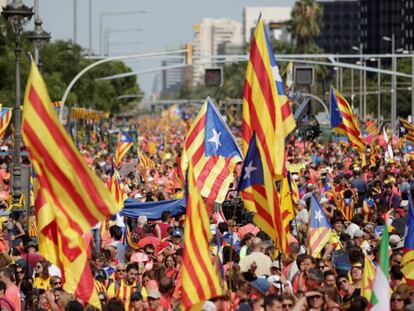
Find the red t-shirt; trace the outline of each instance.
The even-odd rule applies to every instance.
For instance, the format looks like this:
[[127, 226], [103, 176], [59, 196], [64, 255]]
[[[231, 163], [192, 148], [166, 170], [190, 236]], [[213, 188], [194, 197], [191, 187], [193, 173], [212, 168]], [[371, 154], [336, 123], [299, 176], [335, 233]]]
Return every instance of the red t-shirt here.
[[16, 285], [12, 284], [8, 286], [5, 293], [5, 297], [12, 303], [15, 308], [15, 311], [21, 311], [21, 299], [20, 295], [19, 290]]
[[167, 229], [170, 227], [170, 224], [166, 223], [158, 223], [157, 225], [159, 226], [161, 234], [161, 237], [162, 239], [168, 237]]

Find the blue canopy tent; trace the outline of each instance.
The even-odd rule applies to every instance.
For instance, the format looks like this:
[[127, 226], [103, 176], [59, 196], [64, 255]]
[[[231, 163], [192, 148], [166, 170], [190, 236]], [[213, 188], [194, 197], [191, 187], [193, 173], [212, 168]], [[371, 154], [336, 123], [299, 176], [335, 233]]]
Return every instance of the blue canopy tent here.
[[133, 218], [137, 218], [140, 216], [146, 216], [150, 220], [157, 220], [161, 219], [161, 215], [163, 211], [169, 211], [174, 216], [180, 216], [186, 212], [186, 203], [185, 199], [171, 200], [160, 201], [154, 202], [140, 202], [136, 200], [128, 198], [124, 203], [124, 209], [120, 212], [121, 216], [125, 216]]

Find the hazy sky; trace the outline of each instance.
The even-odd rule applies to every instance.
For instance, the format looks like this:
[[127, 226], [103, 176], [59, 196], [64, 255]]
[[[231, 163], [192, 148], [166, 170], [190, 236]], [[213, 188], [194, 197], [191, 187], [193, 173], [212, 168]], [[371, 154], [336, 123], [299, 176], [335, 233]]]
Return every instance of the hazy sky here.
[[[92, 0], [92, 45], [94, 53], [98, 54], [100, 47], [99, 22], [100, 18], [100, 12], [129, 12], [147, 10], [148, 14], [104, 17], [103, 24], [104, 28], [124, 30], [135, 28], [142, 28], [140, 32], [114, 33], [110, 34], [110, 50], [112, 54], [129, 54], [164, 51], [168, 47], [177, 47], [181, 44], [190, 43], [192, 39], [192, 25], [205, 17], [219, 18], [228, 17], [242, 22], [242, 14], [244, 6], [293, 6], [294, 0], [174, 0]], [[73, 0], [39, 0], [39, 10], [44, 29], [51, 32], [52, 39], [73, 39]], [[86, 48], [89, 46], [89, 0], [77, 0], [78, 24], [77, 38], [79, 44]], [[147, 74], [138, 77], [139, 83], [148, 96], [151, 92], [155, 74]], [[133, 68], [140, 71], [160, 66], [160, 60], [135, 62], [126, 63]], [[26, 5], [33, 5], [33, 0], [22, 0]], [[139, 40], [140, 44], [128, 44]], [[29, 24], [26, 28], [31, 29], [33, 24]]]

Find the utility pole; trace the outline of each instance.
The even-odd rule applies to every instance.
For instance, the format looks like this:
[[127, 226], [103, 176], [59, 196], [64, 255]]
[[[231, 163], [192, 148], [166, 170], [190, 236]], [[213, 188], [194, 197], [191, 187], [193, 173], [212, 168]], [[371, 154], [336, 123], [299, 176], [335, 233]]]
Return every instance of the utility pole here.
[[73, 0], [73, 43], [76, 44], [77, 42], [77, 0]]
[[[392, 90], [391, 97], [392, 95], [391, 106], [391, 116], [392, 134], [395, 134], [396, 123], [397, 111], [396, 106], [397, 86], [397, 79], [395, 74], [392, 74]], [[397, 60], [395, 54], [395, 36], [396, 35], [392, 34], [392, 55], [393, 53], [392, 62], [392, 70], [395, 72], [397, 68]]]
[[[363, 109], [362, 120], [365, 121], [366, 121], [367, 114], [367, 110], [366, 93], [366, 82], [367, 78], [366, 74], [366, 70], [364, 70], [363, 75], [363, 87], [364, 91], [363, 94]], [[366, 66], [366, 60], [364, 60], [363, 63], [364, 69]]]
[[[378, 125], [380, 120], [381, 114], [381, 110], [380, 112], [381, 106], [381, 75], [378, 71], [377, 78], [377, 88], [378, 92], [377, 101], [377, 119]], [[382, 69], [381, 68], [381, 58], [378, 58], [378, 70]]]
[[89, 0], [89, 54], [91, 57], [92, 53], [92, 0]]
[[354, 108], [354, 72], [352, 68], [351, 70], [351, 105], [353, 111]]
[[[363, 111], [363, 96], [362, 91], [363, 87], [363, 83], [362, 78], [363, 80], [363, 73], [361, 68], [360, 72], [359, 91], [359, 113], [360, 118], [362, 119]], [[361, 42], [360, 44], [359, 50], [360, 54], [360, 64], [362, 67], [363, 63], [363, 45]]]

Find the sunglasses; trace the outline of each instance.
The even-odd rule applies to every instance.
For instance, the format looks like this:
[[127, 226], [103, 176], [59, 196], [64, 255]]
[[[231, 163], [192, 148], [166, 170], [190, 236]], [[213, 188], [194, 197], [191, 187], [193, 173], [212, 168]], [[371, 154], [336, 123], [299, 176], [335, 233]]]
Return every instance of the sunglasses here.
[[282, 307], [285, 308], [292, 308], [293, 307], [293, 303], [289, 304], [282, 304]]
[[54, 282], [53, 284], [54, 286], [58, 285], [62, 285], [62, 282]]
[[39, 268], [38, 269], [42, 268], [42, 266], [35, 266], [35, 268]]
[[154, 255], [154, 252], [146, 252], [147, 255]]
[[401, 302], [404, 300], [400, 298], [391, 298], [391, 301], [394, 302]]
[[115, 271], [120, 272], [126, 272], [126, 269], [118, 269]]
[[15, 271], [19, 274], [25, 274], [25, 272], [21, 270], [19, 271]]

